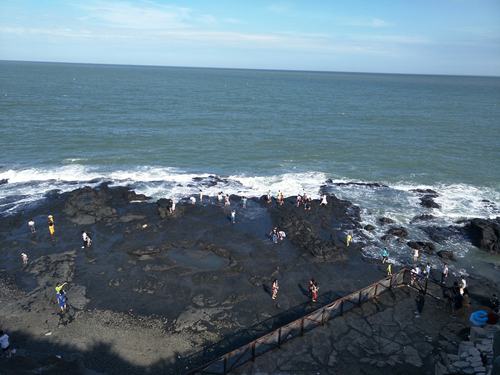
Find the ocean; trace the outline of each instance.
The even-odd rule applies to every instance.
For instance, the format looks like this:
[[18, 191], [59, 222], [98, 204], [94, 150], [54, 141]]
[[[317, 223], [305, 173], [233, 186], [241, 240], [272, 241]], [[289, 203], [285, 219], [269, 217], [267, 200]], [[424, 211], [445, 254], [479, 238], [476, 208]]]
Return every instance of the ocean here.
[[[305, 192], [317, 197], [320, 188], [328, 178], [335, 182], [376, 182], [389, 185], [383, 189], [356, 185], [334, 186], [334, 193], [361, 206], [363, 222], [372, 223], [382, 215], [407, 225], [416, 214], [431, 213], [443, 224], [451, 224], [462, 218], [499, 216], [500, 195], [500, 77], [437, 76], [191, 68], [49, 63], [4, 62], [0, 64], [0, 181], [0, 214], [7, 215], [37, 202], [51, 190], [69, 191], [81, 186], [108, 181], [118, 185], [127, 185], [154, 198], [182, 198], [203, 189], [206, 195], [215, 195], [219, 190], [251, 197], [282, 190], [287, 196]], [[430, 209], [420, 206], [416, 188], [432, 188], [440, 195], [435, 200], [442, 208]], [[223, 178], [213, 184], [214, 176]]]

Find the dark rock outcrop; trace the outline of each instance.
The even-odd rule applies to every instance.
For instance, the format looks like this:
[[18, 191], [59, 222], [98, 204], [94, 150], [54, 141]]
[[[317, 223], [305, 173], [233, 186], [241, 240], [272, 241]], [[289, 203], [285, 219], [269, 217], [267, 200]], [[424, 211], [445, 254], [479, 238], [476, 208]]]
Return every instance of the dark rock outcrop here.
[[302, 207], [298, 208], [294, 205], [294, 197], [286, 198], [284, 206], [270, 205], [263, 202], [261, 203], [269, 209], [274, 226], [285, 231], [289, 240], [297, 246], [315, 257], [322, 259], [330, 259], [340, 260], [345, 258], [345, 234], [341, 231], [333, 229], [336, 227], [353, 228], [359, 227], [360, 216], [359, 207], [352, 205], [350, 202], [341, 200], [331, 195], [328, 198], [328, 205], [320, 208], [318, 200], [312, 201], [312, 211], [305, 211]]
[[414, 223], [420, 221], [426, 221], [435, 219], [435, 216], [433, 215], [427, 214], [423, 214], [421, 215], [415, 216], [411, 221], [411, 223]]
[[169, 214], [170, 207], [172, 206], [172, 201], [171, 199], [161, 198], [156, 202], [157, 204], [157, 208], [159, 216], [163, 219], [167, 217]]
[[368, 231], [372, 231], [376, 229], [375, 226], [371, 225], [372, 224], [368, 224], [363, 227], [363, 228]]
[[382, 217], [378, 219], [378, 221], [381, 225], [390, 224], [394, 223], [395, 221], [389, 218], [386, 217]]
[[432, 195], [424, 195], [424, 196], [420, 198], [421, 203], [420, 201], [421, 206], [428, 208], [436, 208], [438, 209], [442, 207], [432, 199], [436, 197]]
[[452, 251], [448, 250], [440, 250], [442, 251], [438, 251], [437, 254], [440, 258], [450, 260], [454, 260], [455, 258], [454, 254]]
[[451, 238], [457, 236], [463, 236], [463, 232], [462, 228], [457, 227], [453, 226], [443, 227], [432, 227], [434, 226], [424, 227], [418, 227], [427, 234], [431, 240], [438, 243], [442, 243]]
[[439, 195], [437, 192], [431, 189], [413, 189], [410, 191], [421, 194], [425, 194], [434, 197], [438, 197]]
[[435, 249], [435, 245], [431, 242], [417, 241], [411, 241], [407, 242], [407, 244], [410, 248], [417, 249], [426, 253], [430, 254], [434, 253]]
[[383, 187], [385, 188], [389, 186], [383, 184], [377, 183], [373, 183], [353, 182], [336, 182], [334, 183], [332, 179], [329, 179], [324, 182], [328, 184], [336, 186], [362, 186], [372, 188], [379, 188]]
[[481, 249], [494, 253], [500, 253], [500, 216], [495, 219], [472, 219], [465, 227], [466, 232], [472, 243], [472, 244]]
[[[69, 192], [64, 208], [64, 212], [70, 219], [73, 222], [80, 225], [84, 225], [93, 224], [100, 221], [115, 219], [117, 215], [116, 209], [112, 207], [113, 195], [110, 188], [105, 184], [95, 188], [86, 187]], [[118, 192], [118, 188], [114, 191]]]
[[8, 183], [8, 179], [0, 179], [0, 185], [7, 184]]
[[406, 238], [408, 235], [408, 231], [403, 227], [393, 227], [388, 230], [387, 230], [386, 234], [389, 235], [401, 238]]

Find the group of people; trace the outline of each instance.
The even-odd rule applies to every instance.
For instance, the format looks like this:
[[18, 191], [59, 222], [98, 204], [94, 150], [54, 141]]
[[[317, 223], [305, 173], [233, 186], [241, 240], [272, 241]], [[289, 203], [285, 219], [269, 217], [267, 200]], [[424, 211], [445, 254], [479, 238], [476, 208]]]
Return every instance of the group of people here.
[[274, 227], [271, 231], [269, 235], [270, 238], [272, 242], [276, 244], [282, 241], [286, 238], [286, 234], [283, 230], [279, 230], [278, 227]]
[[[310, 211], [311, 209], [312, 202], [312, 198], [309, 196], [304, 192], [302, 195], [300, 194], [297, 195], [296, 200], [296, 207], [299, 208], [302, 204], [303, 206], [305, 211]], [[323, 199], [321, 203], [323, 206]], [[326, 199], [325, 197], [325, 201], [326, 203]]]
[[[311, 302], [317, 302], [318, 298], [319, 288], [317, 281], [313, 278], [312, 277], [309, 281], [308, 288], [309, 295], [311, 299]], [[273, 300], [277, 300], [276, 299], [278, 295], [279, 288], [279, 284], [277, 279], [273, 279], [271, 290], [271, 296]]]
[[[48, 215], [47, 220], [48, 228], [51, 239], [54, 239], [55, 235], [55, 220], [53, 215]], [[92, 240], [88, 232], [82, 230], [81, 234], [82, 238], [82, 244], [81, 248], [89, 248], [92, 244]], [[28, 227], [31, 234], [36, 234], [36, 225], [34, 219], [30, 219], [28, 222]], [[23, 266], [28, 266], [29, 257], [26, 252], [21, 252], [20, 256]]]

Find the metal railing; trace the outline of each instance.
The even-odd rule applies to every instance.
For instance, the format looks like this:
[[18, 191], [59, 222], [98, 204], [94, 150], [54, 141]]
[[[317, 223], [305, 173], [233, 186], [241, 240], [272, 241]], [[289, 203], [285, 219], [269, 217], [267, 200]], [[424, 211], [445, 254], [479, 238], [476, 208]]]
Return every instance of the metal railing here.
[[[196, 353], [184, 360], [184, 366], [187, 374], [209, 374], [224, 375], [238, 367], [273, 349], [280, 348], [282, 344], [296, 337], [302, 336], [306, 332], [323, 325], [328, 321], [335, 318], [394, 287], [407, 286], [412, 283], [412, 274], [411, 270], [404, 268], [390, 277], [380, 280], [364, 288], [332, 301], [288, 323], [275, 327], [270, 326], [264, 322], [243, 331], [243, 335], [247, 337], [247, 342], [242, 345], [237, 344], [236, 335], [228, 337], [219, 342], [205, 348], [202, 352]], [[425, 291], [427, 291], [427, 281], [425, 281]], [[258, 337], [252, 338], [252, 334]]]

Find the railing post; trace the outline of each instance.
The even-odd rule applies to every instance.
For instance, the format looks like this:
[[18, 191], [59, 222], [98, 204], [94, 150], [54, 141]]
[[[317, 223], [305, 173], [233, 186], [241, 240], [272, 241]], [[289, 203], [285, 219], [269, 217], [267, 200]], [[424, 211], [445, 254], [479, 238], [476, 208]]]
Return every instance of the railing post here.
[[377, 297], [378, 296], [377, 292], [379, 283], [378, 285], [378, 282], [375, 286], [374, 295], [374, 297]]
[[227, 356], [224, 356], [223, 367], [223, 374], [226, 375], [227, 373]]
[[361, 289], [358, 293], [358, 306], [362, 305], [361, 304]]
[[303, 336], [304, 332], [304, 318], [302, 318], [301, 321], [301, 328], [300, 335]]
[[343, 314], [344, 301], [342, 298], [341, 302], [340, 311], [340, 316], [344, 315]]
[[278, 331], [278, 348], [282, 347], [281, 346], [281, 335], [282, 331], [281, 326]]
[[252, 354], [252, 361], [255, 361], [256, 356], [255, 353], [255, 340], [252, 344], [251, 348]]

